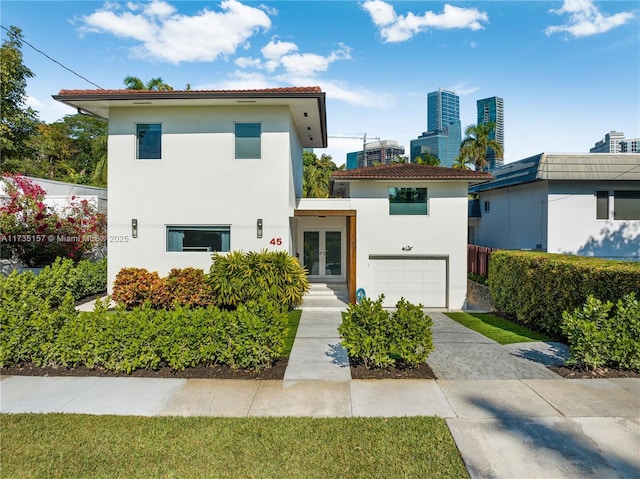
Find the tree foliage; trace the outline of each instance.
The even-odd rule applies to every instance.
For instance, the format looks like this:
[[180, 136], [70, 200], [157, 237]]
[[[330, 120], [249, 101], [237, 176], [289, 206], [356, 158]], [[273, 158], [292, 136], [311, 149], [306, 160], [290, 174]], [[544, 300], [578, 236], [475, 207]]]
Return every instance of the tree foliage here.
[[416, 158], [415, 163], [419, 165], [438, 166], [440, 166], [440, 161], [438, 157], [430, 153], [426, 152]]
[[332, 161], [332, 157], [324, 154], [319, 158], [314, 152], [303, 151], [303, 197], [310, 198], [327, 198], [329, 195], [329, 179], [333, 172], [344, 169], [344, 165], [339, 167]]
[[149, 80], [146, 84], [139, 78], [134, 76], [128, 76], [124, 78], [124, 83], [127, 89], [132, 90], [145, 90], [168, 91], [172, 91], [173, 87], [167, 84], [163, 81], [161, 77], [153, 78]]
[[22, 53], [22, 33], [19, 28], [12, 26], [8, 30], [7, 37], [0, 48], [0, 88], [2, 96], [0, 106], [1, 115], [0, 126], [0, 153], [3, 163], [3, 170], [16, 170], [20, 159], [29, 155], [31, 148], [28, 142], [29, 137], [36, 133], [37, 113], [32, 109], [26, 106], [26, 88], [28, 79], [34, 77], [34, 73], [24, 65]]
[[487, 165], [487, 154], [489, 149], [492, 149], [497, 157], [502, 157], [503, 151], [501, 144], [490, 136], [495, 130], [495, 122], [490, 122], [485, 124], [469, 125], [465, 130], [465, 137], [461, 144], [460, 157], [467, 162], [474, 164], [476, 170], [481, 171], [485, 169]]

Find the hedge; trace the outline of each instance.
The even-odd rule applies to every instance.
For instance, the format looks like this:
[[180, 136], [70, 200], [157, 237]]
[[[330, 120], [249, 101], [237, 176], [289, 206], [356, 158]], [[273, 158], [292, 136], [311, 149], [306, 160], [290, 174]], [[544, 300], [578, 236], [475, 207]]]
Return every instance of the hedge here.
[[640, 294], [640, 263], [604, 260], [604, 259], [546, 253], [513, 251], [496, 251], [492, 253], [489, 269], [489, 286], [492, 299], [497, 310], [508, 315], [515, 317], [520, 323], [556, 337], [562, 336], [562, 316], [564, 311], [572, 311], [583, 306], [590, 294], [604, 301], [616, 302], [626, 294], [633, 293]]
[[265, 300], [240, 305], [234, 312], [213, 307], [192, 309], [179, 307], [173, 310], [136, 309], [127, 312], [123, 307], [111, 312], [98, 300], [96, 310], [83, 314], [74, 308], [72, 298], [69, 293], [59, 308], [52, 308], [47, 299], [41, 299], [26, 289], [19, 296], [11, 298], [3, 293], [0, 303], [0, 366], [9, 366], [21, 363], [31, 363], [36, 366], [101, 367], [114, 371], [129, 373], [137, 369], [156, 369], [163, 365], [179, 370], [198, 365], [226, 364], [233, 368], [254, 369], [259, 370], [270, 366], [282, 353], [287, 333], [287, 313]]

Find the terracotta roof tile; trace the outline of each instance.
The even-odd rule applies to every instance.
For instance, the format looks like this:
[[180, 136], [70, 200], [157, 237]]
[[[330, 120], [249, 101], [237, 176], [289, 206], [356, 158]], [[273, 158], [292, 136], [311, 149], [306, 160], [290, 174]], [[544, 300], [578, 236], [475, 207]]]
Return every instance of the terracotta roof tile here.
[[235, 90], [169, 90], [165, 91], [159, 90], [142, 90], [120, 89], [103, 89], [81, 90], [61, 90], [58, 95], [63, 96], [88, 95], [142, 95], [149, 94], [160, 95], [165, 94], [169, 95], [176, 94], [235, 94], [250, 94], [254, 93], [258, 94], [299, 93], [317, 93], [322, 92], [320, 86], [312, 86], [308, 87], [293, 87]]
[[481, 172], [470, 170], [422, 165], [407, 163], [395, 163], [369, 167], [365, 167], [354, 169], [337, 171], [332, 174], [332, 179], [336, 180], [345, 179], [413, 179], [420, 180], [424, 179], [441, 180], [470, 180], [474, 181], [481, 180], [490, 180], [494, 177], [488, 172]]

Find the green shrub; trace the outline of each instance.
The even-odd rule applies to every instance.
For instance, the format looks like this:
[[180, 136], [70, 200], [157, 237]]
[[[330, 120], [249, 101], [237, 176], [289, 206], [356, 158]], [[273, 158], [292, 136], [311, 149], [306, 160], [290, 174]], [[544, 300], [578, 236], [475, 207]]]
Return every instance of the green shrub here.
[[105, 292], [107, 288], [107, 259], [103, 258], [97, 261], [81, 260], [75, 267], [75, 281], [72, 287], [72, 294], [76, 300], [97, 294]]
[[482, 285], [488, 285], [488, 278], [474, 273], [468, 273], [468, 279]]
[[492, 299], [497, 310], [514, 317], [522, 324], [554, 336], [561, 335], [562, 313], [582, 306], [589, 295], [614, 302], [631, 292], [640, 293], [640, 263], [615, 261], [575, 256], [533, 252], [505, 251], [496, 251], [492, 253], [489, 268], [489, 286]]
[[304, 295], [308, 289], [308, 283], [305, 271], [294, 257], [283, 251], [270, 251], [264, 250], [260, 252], [247, 252], [235, 251], [224, 254], [214, 253], [209, 275], [209, 280], [218, 305], [223, 307], [234, 308], [241, 304], [256, 300], [265, 295], [273, 302], [280, 305], [286, 309], [292, 309], [300, 304]]
[[398, 359], [407, 366], [414, 367], [424, 362], [433, 349], [431, 334], [432, 320], [422, 312], [422, 305], [413, 305], [402, 298], [396, 305], [396, 310], [391, 314], [383, 308], [384, 295], [380, 295], [376, 301], [364, 297], [359, 303], [349, 305], [347, 311], [343, 316], [343, 321], [338, 330], [342, 339], [342, 344], [347, 350], [350, 358], [360, 361], [366, 368], [383, 368], [395, 365]]
[[593, 369], [604, 366], [640, 371], [640, 302], [632, 292], [615, 304], [609, 301], [604, 302], [590, 295], [582, 308], [576, 308], [572, 314], [565, 311], [563, 315], [562, 329], [569, 341], [570, 349], [570, 357], [568, 364], [583, 366]]

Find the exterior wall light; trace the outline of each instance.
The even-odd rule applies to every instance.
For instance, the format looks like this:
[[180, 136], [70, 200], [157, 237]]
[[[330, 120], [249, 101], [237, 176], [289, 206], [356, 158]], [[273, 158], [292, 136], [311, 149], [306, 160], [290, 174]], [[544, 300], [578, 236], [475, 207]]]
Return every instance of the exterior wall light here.
[[133, 238], [137, 238], [138, 236], [138, 220], [136, 219], [132, 219], [131, 222], [131, 226], [132, 236]]
[[257, 219], [257, 238], [262, 238], [263, 236], [263, 220], [261, 219]]
[[410, 245], [406, 245], [401, 248], [403, 252], [404, 251], [410, 251], [414, 248]]

